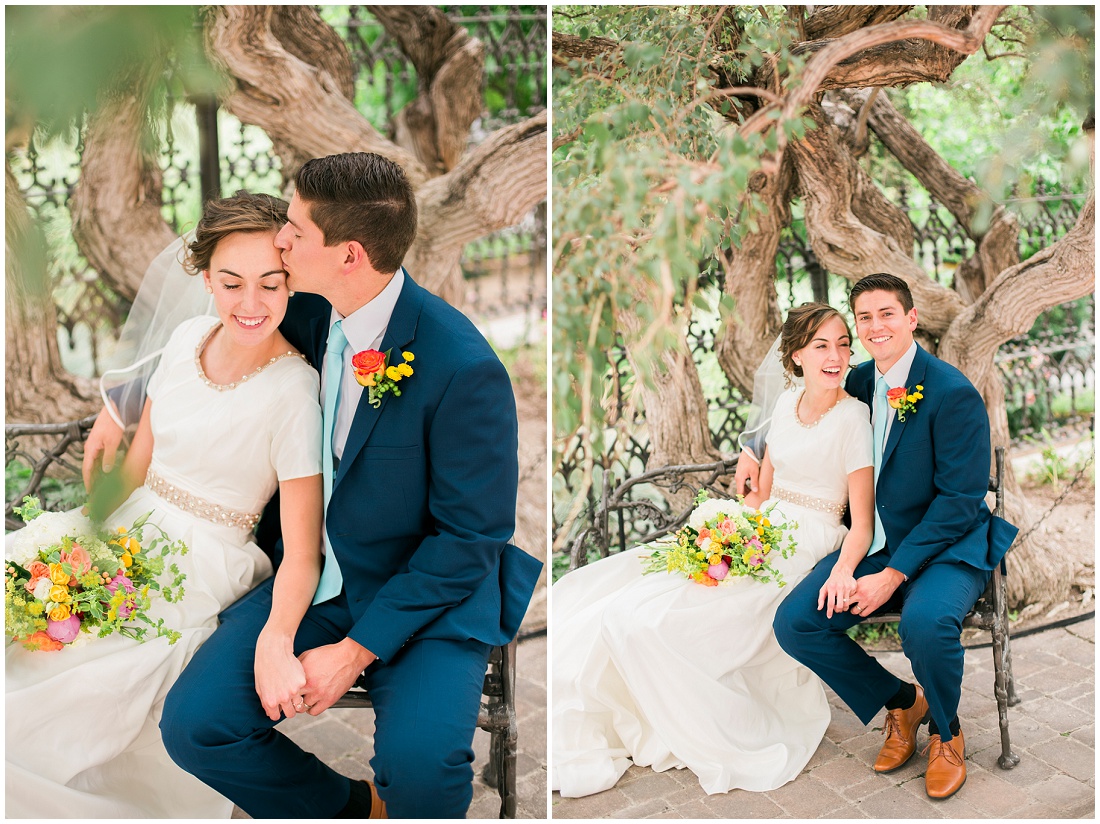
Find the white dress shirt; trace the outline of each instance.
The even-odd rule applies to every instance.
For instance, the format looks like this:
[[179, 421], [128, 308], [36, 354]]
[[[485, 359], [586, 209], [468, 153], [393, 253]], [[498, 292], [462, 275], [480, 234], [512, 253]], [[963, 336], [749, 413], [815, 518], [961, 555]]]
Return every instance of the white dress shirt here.
[[[906, 383], [917, 352], [917, 345], [914, 341], [909, 348], [895, 364], [884, 374], [880, 372], [876, 365], [876, 383], [878, 375], [885, 378], [889, 389], [906, 386], [910, 391], [914, 388]], [[896, 416], [892, 407], [887, 402], [885, 410], [880, 410], [878, 400], [874, 399], [873, 417], [872, 422], [877, 422], [879, 414], [887, 414], [886, 425], [883, 441], [883, 449], [888, 441], [891, 427]]]
[[[342, 320], [341, 327], [348, 342], [343, 351], [344, 366], [333, 431], [332, 453], [335, 458], [341, 459], [359, 401], [366, 390], [356, 382], [351, 362], [354, 355], [365, 350], [379, 348], [386, 332], [394, 308], [402, 289], [404, 281], [403, 269], [399, 269], [381, 292], [366, 304], [343, 319], [334, 307], [329, 318], [330, 330], [337, 321]], [[321, 398], [325, 398], [327, 370], [322, 367]]]

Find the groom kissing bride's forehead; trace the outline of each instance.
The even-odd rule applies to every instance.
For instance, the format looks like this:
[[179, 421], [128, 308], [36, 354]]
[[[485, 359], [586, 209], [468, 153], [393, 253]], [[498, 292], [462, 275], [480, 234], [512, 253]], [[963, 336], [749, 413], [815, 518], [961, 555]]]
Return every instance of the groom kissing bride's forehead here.
[[[191, 319], [189, 337], [173, 337], [157, 371], [173, 353], [172, 387], [184, 385], [197, 409], [218, 399], [233, 406], [226, 426], [189, 445], [192, 455], [212, 449], [203, 472], [217, 466], [220, 442], [265, 425], [277, 430], [256, 453], [256, 464], [277, 464], [291, 450], [303, 455], [292, 474], [279, 472], [279, 492], [263, 511], [254, 540], [281, 563], [277, 573], [236, 601], [222, 600], [218, 628], [196, 652], [165, 698], [159, 728], [170, 759], [254, 817], [463, 818], [472, 798], [472, 744], [489, 652], [515, 637], [542, 564], [512, 544], [518, 488], [518, 423], [509, 374], [481, 334], [463, 314], [418, 285], [401, 264], [417, 233], [416, 195], [400, 167], [377, 154], [353, 153], [313, 159], [300, 168], [289, 208], [279, 200], [278, 230], [224, 221], [223, 235], [270, 238], [270, 262], [221, 253], [203, 274], [226, 324], [243, 323], [250, 335], [226, 336], [213, 318]], [[286, 716], [327, 711], [362, 675], [376, 713], [372, 783], [345, 777], [274, 729]], [[106, 467], [122, 434], [104, 412], [89, 437], [84, 464], [89, 476], [100, 454]], [[266, 349], [277, 349], [308, 378], [291, 405], [287, 387], [272, 383]], [[163, 417], [153, 416], [153, 465], [164, 443], [187, 443], [188, 431], [164, 431]], [[210, 481], [188, 487], [188, 498], [210, 506], [211, 489], [236, 486]], [[224, 386], [212, 374], [218, 357], [230, 355]], [[256, 198], [243, 192], [205, 208], [213, 216], [223, 204]], [[279, 329], [253, 319], [269, 309]], [[224, 472], [251, 472], [249, 461], [238, 461]], [[175, 472], [172, 480], [183, 486], [187, 473]], [[231, 371], [242, 362], [255, 372]]]
[[[324, 412], [325, 560], [318, 591], [301, 622], [295, 645], [307, 677], [300, 699], [314, 716], [337, 700], [365, 670], [376, 713], [374, 784], [347, 779], [276, 732], [251, 687], [252, 665], [248, 653], [267, 618], [273, 592], [268, 582], [223, 613], [221, 627], [197, 655], [167, 700], [162, 728], [170, 752], [180, 765], [236, 802], [253, 817], [377, 817], [379, 797], [394, 817], [463, 817], [472, 797], [472, 741], [489, 650], [515, 636], [542, 564], [509, 543], [514, 531], [518, 476], [516, 411], [509, 376], [489, 345], [464, 315], [416, 284], [400, 265], [417, 232], [415, 194], [399, 166], [376, 154], [356, 153], [313, 159], [300, 169], [284, 228], [275, 237], [292, 289], [302, 292], [290, 301], [282, 332], [320, 371]], [[392, 369], [415, 357], [397, 391], [376, 397], [359, 385], [352, 359], [367, 351], [381, 352]], [[424, 707], [431, 707], [431, 730], [425, 730]], [[215, 685], [205, 675], [220, 672]]]
[[[851, 370], [844, 388], [869, 407], [874, 430], [875, 528], [871, 546], [854, 571], [855, 589], [846, 596], [847, 607], [829, 615], [819, 609], [819, 594], [838, 559], [837, 552], [823, 559], [781, 604], [773, 625], [782, 648], [826, 681], [865, 724], [886, 707], [885, 741], [873, 769], [888, 773], [900, 767], [914, 754], [918, 729], [926, 720], [930, 722], [926, 792], [932, 798], [947, 798], [965, 782], [964, 737], [957, 714], [963, 673], [962, 620], [983, 591], [994, 566], [1002, 561], [1017, 529], [991, 514], [985, 503], [991, 452], [989, 423], [981, 396], [960, 371], [929, 354], [913, 340], [918, 316], [907, 284], [895, 276], [877, 273], [855, 283], [849, 295], [859, 338], [874, 359]], [[914, 685], [899, 680], [846, 635], [848, 629], [868, 617], [885, 611], [902, 613], [898, 632], [917, 681]]]

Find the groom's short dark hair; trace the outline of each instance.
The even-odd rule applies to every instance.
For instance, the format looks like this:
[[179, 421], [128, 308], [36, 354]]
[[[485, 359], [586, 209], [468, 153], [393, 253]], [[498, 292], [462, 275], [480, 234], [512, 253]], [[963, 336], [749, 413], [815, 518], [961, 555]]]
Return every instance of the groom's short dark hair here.
[[866, 276], [855, 283], [850, 291], [849, 300], [849, 305], [853, 312], [855, 311], [855, 300], [861, 293], [872, 291], [884, 291], [892, 293], [896, 296], [900, 303], [904, 312], [908, 313], [914, 306], [912, 294], [906, 282], [897, 276], [884, 273], [877, 273]]
[[392, 273], [399, 268], [416, 235], [417, 223], [417, 205], [411, 185], [399, 165], [377, 154], [360, 152], [332, 155], [310, 160], [301, 167], [296, 178], [296, 190], [300, 199], [308, 204], [312, 221], [322, 230], [325, 244], [329, 246], [353, 240], [362, 245], [374, 269], [382, 273]]

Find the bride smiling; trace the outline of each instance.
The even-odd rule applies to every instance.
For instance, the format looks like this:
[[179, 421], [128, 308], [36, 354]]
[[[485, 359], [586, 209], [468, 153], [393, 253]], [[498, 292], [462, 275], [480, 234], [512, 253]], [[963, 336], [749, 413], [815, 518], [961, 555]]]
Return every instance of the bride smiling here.
[[[269, 558], [253, 541], [252, 528], [276, 488], [282, 500], [284, 557], [275, 582], [273, 610], [255, 651], [257, 700], [293, 715], [292, 703], [305, 679], [290, 642], [317, 586], [321, 557], [321, 423], [317, 373], [278, 331], [290, 297], [275, 235], [286, 222], [286, 202], [273, 197], [240, 192], [234, 197], [207, 203], [185, 263], [211, 296], [217, 316], [192, 317], [172, 331], [147, 388], [148, 396], [134, 440], [120, 469], [122, 490], [107, 524], [131, 523], [145, 514], [172, 539], [185, 541], [190, 551], [176, 561], [187, 577], [182, 601], [154, 600], [148, 614], [183, 634], [172, 646], [164, 637], [139, 643], [118, 633], [54, 652], [31, 651], [14, 642], [6, 649], [6, 815], [17, 818], [231, 817], [233, 803], [175, 765], [166, 753], [158, 727], [166, 694], [196, 650], [215, 632], [219, 612], [273, 573]], [[33, 540], [34, 529], [9, 534], [8, 543]], [[167, 292], [164, 304], [184, 303], [184, 295]], [[180, 291], [195, 292], [198, 284], [192, 281]], [[174, 283], [189, 282], [182, 270]]]

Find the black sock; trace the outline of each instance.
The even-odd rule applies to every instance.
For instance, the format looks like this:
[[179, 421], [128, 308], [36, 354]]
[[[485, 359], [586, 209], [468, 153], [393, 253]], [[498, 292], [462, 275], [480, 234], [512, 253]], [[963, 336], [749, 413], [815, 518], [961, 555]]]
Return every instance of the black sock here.
[[[959, 735], [961, 730], [957, 714], [950, 723], [949, 726], [951, 732], [952, 738]], [[934, 719], [930, 719], [929, 724], [929, 735], [939, 735], [939, 730]]]
[[365, 781], [351, 780], [351, 787], [348, 802], [340, 812], [336, 814], [334, 818], [346, 819], [351, 818], [368, 818], [372, 807], [372, 797], [370, 787]]
[[916, 698], [916, 687], [912, 684], [903, 681], [897, 692], [885, 705], [886, 710], [903, 709], [907, 709], [913, 706]]

